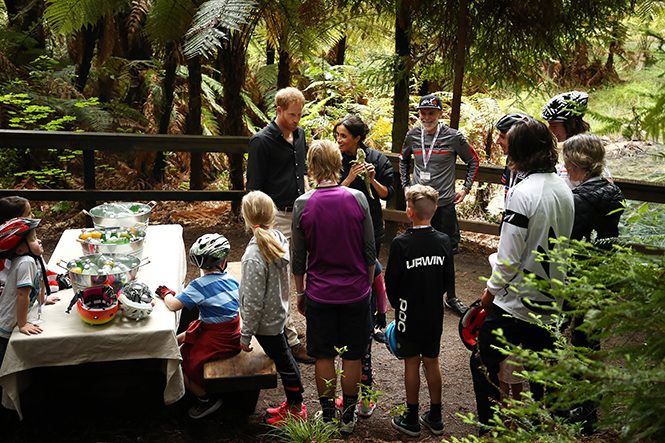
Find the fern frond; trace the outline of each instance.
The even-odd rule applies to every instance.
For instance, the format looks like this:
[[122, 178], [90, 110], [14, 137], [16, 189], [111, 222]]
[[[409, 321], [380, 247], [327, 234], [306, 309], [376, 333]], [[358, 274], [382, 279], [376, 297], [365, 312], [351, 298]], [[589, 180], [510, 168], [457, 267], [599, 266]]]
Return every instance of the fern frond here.
[[72, 35], [85, 27], [96, 24], [99, 18], [104, 16], [109, 11], [114, 11], [116, 7], [116, 0], [47, 0], [43, 16], [45, 20], [49, 25], [54, 34], [65, 34]]
[[148, 14], [152, 7], [152, 0], [132, 0], [132, 4], [130, 12], [126, 22], [127, 22], [128, 36], [129, 40], [132, 40], [135, 33], [139, 31], [141, 24], [145, 22]]
[[187, 31], [197, 10], [196, 2], [189, 0], [154, 0], [154, 5], [147, 18], [146, 25], [146, 32], [150, 40], [162, 45], [171, 42], [176, 42], [181, 40]]
[[190, 58], [201, 55], [205, 57], [210, 56], [226, 36], [220, 29], [239, 30], [241, 25], [246, 24], [252, 9], [256, 6], [256, 2], [249, 0], [209, 0], [201, 5], [195, 16], [192, 24], [186, 35], [187, 41], [184, 47], [185, 57]]
[[255, 105], [250, 95], [244, 90], [241, 91], [241, 96], [246, 106], [251, 109], [254, 114], [267, 124], [270, 123], [270, 119]]

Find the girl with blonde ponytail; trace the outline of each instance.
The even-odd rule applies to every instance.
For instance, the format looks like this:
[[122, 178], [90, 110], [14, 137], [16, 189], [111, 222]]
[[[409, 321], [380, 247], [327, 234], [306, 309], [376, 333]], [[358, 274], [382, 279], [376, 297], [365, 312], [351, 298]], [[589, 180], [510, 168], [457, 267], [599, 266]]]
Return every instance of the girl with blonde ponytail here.
[[299, 370], [288, 344], [285, 332], [285, 325], [288, 313], [290, 291], [289, 278], [289, 242], [282, 233], [273, 229], [275, 218], [276, 208], [271, 198], [261, 191], [251, 191], [243, 197], [241, 211], [247, 228], [254, 234], [247, 247], [241, 261], [242, 277], [239, 290], [240, 302], [240, 312], [243, 322], [240, 341], [243, 352], [252, 352], [251, 339], [254, 335], [264, 351], [274, 362], [282, 380], [287, 400], [277, 408], [268, 408], [268, 424], [278, 426], [284, 425], [287, 418], [306, 420], [307, 414], [302, 395], [303, 389]]
[[267, 263], [271, 264], [273, 260], [282, 257], [286, 252], [281, 246], [279, 241], [275, 235], [269, 232], [273, 227], [275, 220], [276, 208], [271, 198], [261, 191], [253, 191], [244, 196], [242, 203], [242, 214], [245, 221], [246, 228], [253, 231], [258, 247]]

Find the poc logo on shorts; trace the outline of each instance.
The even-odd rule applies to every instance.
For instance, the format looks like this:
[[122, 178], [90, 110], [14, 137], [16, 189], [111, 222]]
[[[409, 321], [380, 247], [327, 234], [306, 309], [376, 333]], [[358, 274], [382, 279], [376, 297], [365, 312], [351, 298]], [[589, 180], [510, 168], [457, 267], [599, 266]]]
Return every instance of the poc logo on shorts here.
[[402, 333], [406, 332], [406, 322], [407, 316], [406, 312], [407, 308], [407, 300], [401, 299], [400, 297], [399, 302], [400, 302], [398, 316], [396, 326], [398, 331], [402, 332]]

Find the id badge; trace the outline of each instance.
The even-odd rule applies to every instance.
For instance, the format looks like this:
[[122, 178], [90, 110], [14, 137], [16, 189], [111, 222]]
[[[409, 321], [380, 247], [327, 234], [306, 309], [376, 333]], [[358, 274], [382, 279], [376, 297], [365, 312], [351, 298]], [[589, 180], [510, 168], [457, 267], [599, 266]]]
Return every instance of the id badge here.
[[430, 173], [426, 171], [424, 171], [420, 173], [420, 176], [421, 180], [425, 181], [429, 181], [431, 177], [430, 178]]

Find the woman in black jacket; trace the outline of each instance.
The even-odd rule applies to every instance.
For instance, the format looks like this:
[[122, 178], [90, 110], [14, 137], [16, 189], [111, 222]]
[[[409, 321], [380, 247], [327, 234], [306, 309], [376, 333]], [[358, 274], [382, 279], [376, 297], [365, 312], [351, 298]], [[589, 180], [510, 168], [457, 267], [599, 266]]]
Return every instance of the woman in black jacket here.
[[596, 135], [585, 133], [568, 138], [564, 143], [563, 151], [564, 163], [572, 182], [578, 181], [582, 182], [573, 191], [575, 210], [575, 217], [571, 238], [579, 240], [584, 239], [590, 242], [596, 242], [602, 239], [616, 238], [618, 234], [618, 223], [623, 210], [624, 197], [619, 187], [602, 176], [605, 165], [605, 150], [601, 141]]
[[[364, 141], [369, 132], [368, 126], [357, 116], [347, 116], [334, 126], [334, 134], [342, 154], [341, 185], [362, 191], [369, 203], [374, 230], [376, 253], [378, 259], [381, 245], [385, 239], [385, 232], [383, 223], [382, 210], [380, 199], [387, 200], [394, 194], [393, 177], [393, 168], [387, 157], [382, 153], [365, 145]], [[351, 165], [352, 160], [356, 160], [358, 148], [362, 148], [366, 155], [365, 163]], [[365, 168], [367, 169], [372, 190], [371, 197], [363, 179], [359, 176]]]

